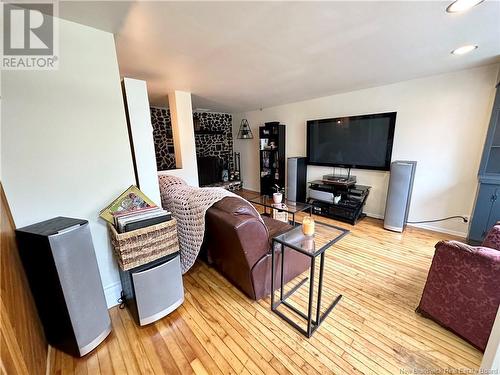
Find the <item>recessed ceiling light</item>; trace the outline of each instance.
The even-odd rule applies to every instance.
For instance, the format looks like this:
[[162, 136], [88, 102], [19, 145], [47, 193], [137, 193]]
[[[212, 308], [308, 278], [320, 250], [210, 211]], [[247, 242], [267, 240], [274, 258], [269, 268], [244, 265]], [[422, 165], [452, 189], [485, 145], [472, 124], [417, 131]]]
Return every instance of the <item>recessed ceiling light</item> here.
[[468, 53], [478, 48], [478, 46], [476, 45], [466, 45], [455, 49], [454, 50], [450, 52], [455, 55], [463, 55]]
[[484, 1], [485, 0], [456, 0], [445, 9], [449, 13], [457, 13], [464, 12], [477, 5]]

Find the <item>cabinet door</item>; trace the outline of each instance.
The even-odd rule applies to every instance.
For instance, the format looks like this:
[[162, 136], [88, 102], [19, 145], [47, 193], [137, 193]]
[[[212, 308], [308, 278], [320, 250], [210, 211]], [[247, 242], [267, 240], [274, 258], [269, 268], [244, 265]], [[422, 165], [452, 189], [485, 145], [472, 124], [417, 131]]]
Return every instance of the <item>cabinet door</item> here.
[[500, 86], [497, 86], [495, 99], [491, 115], [490, 122], [486, 138], [479, 170], [479, 177], [496, 177], [500, 176]]
[[[486, 232], [489, 228], [490, 223], [493, 218], [497, 218], [496, 220], [500, 219], [498, 212], [500, 205], [497, 201], [497, 197], [500, 192], [498, 185], [488, 184], [481, 184], [479, 190], [473, 215], [469, 236], [469, 240], [475, 242], [481, 242], [484, 238]], [[495, 206], [497, 212], [493, 212], [493, 207]]]
[[493, 130], [491, 138], [487, 142], [487, 147], [484, 152], [486, 153], [485, 158], [485, 164], [484, 175], [500, 175], [500, 109], [494, 109], [492, 115], [491, 122], [491, 126]]
[[485, 234], [494, 226], [497, 221], [500, 221], [500, 186], [496, 186], [496, 188], [494, 194], [494, 198], [490, 212], [486, 228], [486, 232]]

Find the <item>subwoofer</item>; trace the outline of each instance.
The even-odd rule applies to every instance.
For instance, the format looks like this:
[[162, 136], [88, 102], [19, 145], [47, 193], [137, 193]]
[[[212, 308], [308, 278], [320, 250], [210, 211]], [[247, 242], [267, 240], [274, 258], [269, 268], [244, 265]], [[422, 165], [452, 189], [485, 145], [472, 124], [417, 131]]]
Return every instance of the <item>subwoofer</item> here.
[[307, 166], [306, 162], [307, 158], [303, 157], [290, 157], [287, 161], [287, 200], [294, 202], [305, 202], [306, 198], [306, 188], [307, 170]]
[[395, 161], [391, 163], [389, 187], [388, 192], [384, 220], [384, 228], [392, 231], [401, 232], [403, 231], [406, 225], [408, 217], [414, 178], [416, 169], [417, 161]]
[[106, 338], [111, 331], [111, 323], [102, 286], [88, 222], [84, 220], [62, 217], [58, 217], [16, 230], [19, 252], [35, 302], [48, 342], [60, 350], [77, 357], [87, 354]]
[[128, 306], [136, 322], [141, 326], [149, 324], [167, 315], [181, 305], [184, 300], [183, 284], [181, 271], [180, 256], [178, 252], [126, 271], [120, 270], [120, 276], [123, 290], [122, 295], [123, 302]]

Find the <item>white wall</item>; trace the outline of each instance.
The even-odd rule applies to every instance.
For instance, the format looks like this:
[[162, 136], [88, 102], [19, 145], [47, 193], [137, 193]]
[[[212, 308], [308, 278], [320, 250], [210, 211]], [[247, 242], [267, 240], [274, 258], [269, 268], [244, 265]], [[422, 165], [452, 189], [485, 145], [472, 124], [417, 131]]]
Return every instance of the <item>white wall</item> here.
[[[246, 188], [259, 191], [258, 126], [269, 121], [279, 121], [286, 124], [286, 156], [306, 156], [306, 121], [312, 119], [395, 111], [397, 116], [392, 160], [418, 160], [409, 219], [413, 221], [438, 218], [453, 215], [471, 215], [477, 187], [477, 172], [491, 111], [499, 65], [492, 65], [483, 67], [413, 80], [362, 90], [288, 104], [235, 115], [233, 119], [233, 132], [235, 139], [235, 151], [241, 152], [243, 180]], [[373, 186], [364, 211], [375, 217], [383, 217], [389, 177], [389, 173], [363, 170], [353, 170], [359, 183]], [[469, 226], [456, 220], [427, 225], [429, 228], [465, 236]], [[254, 134], [254, 140], [236, 140], [241, 118], [247, 118]], [[332, 172], [332, 168], [308, 167], [308, 181]]]
[[108, 33], [66, 21], [60, 20], [60, 69], [56, 71], [7, 71], [2, 73], [2, 180], [16, 226], [20, 227], [60, 215], [85, 219], [89, 221], [103, 283], [109, 305], [114, 305], [121, 289], [115, 261], [112, 256], [105, 223], [98, 216], [101, 209], [135, 181], [113, 35]]

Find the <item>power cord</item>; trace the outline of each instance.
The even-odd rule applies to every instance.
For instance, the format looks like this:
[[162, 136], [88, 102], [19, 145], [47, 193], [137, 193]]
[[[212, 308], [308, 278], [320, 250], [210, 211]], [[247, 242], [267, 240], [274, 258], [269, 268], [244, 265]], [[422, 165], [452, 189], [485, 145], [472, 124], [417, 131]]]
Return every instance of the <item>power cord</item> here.
[[121, 293], [120, 297], [117, 301], [119, 304], [119, 309], [123, 309], [125, 308], [125, 304], [126, 298], [125, 300], [125, 295], [124, 291], [121, 291]]
[[444, 218], [431, 220], [417, 221], [409, 221], [406, 223], [413, 224], [429, 223], [443, 221], [452, 219], [457, 218], [458, 218], [462, 219], [464, 223], [466, 223], [468, 222], [468, 218], [464, 216], [456, 215], [457, 216], [452, 216]]

